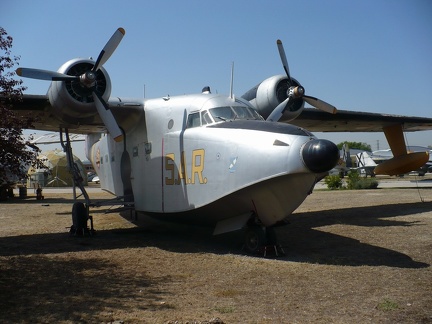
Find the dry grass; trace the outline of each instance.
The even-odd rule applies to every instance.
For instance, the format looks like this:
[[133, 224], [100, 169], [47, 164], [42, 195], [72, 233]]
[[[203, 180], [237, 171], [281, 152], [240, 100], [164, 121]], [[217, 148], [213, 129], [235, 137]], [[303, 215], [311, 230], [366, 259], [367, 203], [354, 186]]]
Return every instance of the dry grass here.
[[[416, 189], [379, 189], [370, 191], [316, 191], [291, 218], [291, 225], [277, 229], [278, 236], [287, 253], [286, 257], [271, 259], [242, 255], [239, 232], [212, 238], [210, 229], [160, 224], [146, 219], [140, 221], [141, 228], [116, 214], [104, 214], [102, 208], [93, 211], [97, 236], [83, 238], [69, 237], [67, 227], [71, 225], [71, 201], [66, 194], [47, 196], [42, 203], [33, 199], [15, 200], [0, 204], [0, 310], [0, 321], [17, 323], [36, 322], [48, 323], [105, 322], [123, 321], [127, 323], [199, 323], [218, 318], [225, 323], [365, 323], [432, 323], [432, 189], [420, 189], [425, 202], [421, 203]], [[109, 195], [101, 193], [98, 198], [106, 199]]]

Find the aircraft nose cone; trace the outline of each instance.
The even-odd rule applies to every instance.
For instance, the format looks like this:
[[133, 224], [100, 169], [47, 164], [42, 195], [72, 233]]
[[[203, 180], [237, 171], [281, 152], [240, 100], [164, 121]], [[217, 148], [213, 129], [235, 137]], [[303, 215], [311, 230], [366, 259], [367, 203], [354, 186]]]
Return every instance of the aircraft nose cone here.
[[303, 160], [308, 169], [313, 172], [318, 173], [326, 172], [332, 169], [337, 163], [339, 159], [339, 150], [336, 145], [332, 142], [327, 140], [321, 139], [316, 139], [310, 141], [305, 144], [302, 150], [302, 154]]

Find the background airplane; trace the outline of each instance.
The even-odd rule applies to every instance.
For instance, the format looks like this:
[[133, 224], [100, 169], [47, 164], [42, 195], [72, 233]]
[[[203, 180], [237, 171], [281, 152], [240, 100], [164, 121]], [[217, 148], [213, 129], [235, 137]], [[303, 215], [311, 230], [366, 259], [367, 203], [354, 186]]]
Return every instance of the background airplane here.
[[350, 149], [348, 144], [344, 143], [340, 154], [340, 158], [338, 164], [331, 170], [329, 172], [330, 175], [338, 175], [342, 178], [347, 175], [349, 171], [353, 170], [365, 175], [373, 177], [375, 176], [374, 170], [377, 165], [369, 156], [368, 152], [356, 149], [352, 150]]

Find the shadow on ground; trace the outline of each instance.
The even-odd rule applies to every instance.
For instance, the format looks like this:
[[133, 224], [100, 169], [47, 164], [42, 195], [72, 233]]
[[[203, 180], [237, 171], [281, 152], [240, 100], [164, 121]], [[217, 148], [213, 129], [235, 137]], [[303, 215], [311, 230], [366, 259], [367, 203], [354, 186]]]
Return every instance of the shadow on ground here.
[[[24, 319], [29, 322], [58, 322], [66, 319], [73, 322], [110, 322], [114, 320], [110, 311], [103, 312], [104, 309], [109, 310], [117, 309], [132, 310], [138, 306], [144, 309], [150, 307], [154, 310], [171, 307], [161, 302], [164, 292], [159, 282], [171, 281], [170, 277], [150, 278], [142, 273], [137, 273], [132, 276], [125, 273], [114, 264], [100, 259], [50, 258], [43, 255], [36, 256], [16, 256], [9, 258], [7, 263], [0, 263], [1, 282], [0, 299], [1, 303], [0, 321], [5, 322], [20, 322]], [[133, 306], [130, 302], [132, 297], [134, 301]]]
[[[335, 224], [342, 224], [375, 227], [401, 226], [406, 227], [423, 225], [413, 221], [398, 220], [398, 216], [411, 215], [432, 210], [432, 203], [410, 203], [400, 204], [319, 211], [293, 214], [290, 218], [291, 224], [283, 227], [276, 228], [280, 243], [284, 248], [286, 255], [278, 260], [324, 264], [358, 266], [368, 265], [373, 266], [384, 266], [404, 268], [419, 268], [430, 267], [428, 263], [415, 261], [408, 255], [392, 250], [368, 244], [349, 237], [334, 234], [320, 231], [318, 227]], [[71, 236], [67, 233], [54, 233], [8, 237], [0, 237], [0, 255], [7, 256], [60, 253], [64, 252], [145, 247], [155, 247], [168, 251], [179, 253], [188, 253], [243, 254], [242, 247], [242, 233], [235, 232], [217, 236], [212, 236], [212, 229], [203, 227], [182, 225], [158, 222], [146, 217], [138, 222], [140, 226], [128, 229], [97, 231], [95, 236], [77, 237]], [[400, 238], [407, 241], [408, 246], [410, 237], [404, 236]], [[97, 218], [94, 225], [97, 230]]]

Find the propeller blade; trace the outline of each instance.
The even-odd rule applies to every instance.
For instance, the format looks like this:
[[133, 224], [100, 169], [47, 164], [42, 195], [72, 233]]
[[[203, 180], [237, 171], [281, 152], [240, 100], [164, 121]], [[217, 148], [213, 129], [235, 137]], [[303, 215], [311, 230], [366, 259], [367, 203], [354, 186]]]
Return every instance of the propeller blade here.
[[23, 77], [42, 80], [55, 81], [60, 81], [75, 80], [79, 79], [79, 76], [72, 76], [52, 71], [38, 69], [28, 68], [18, 68], [16, 71], [17, 75]]
[[125, 34], [125, 30], [122, 28], [118, 28], [115, 33], [114, 33], [100, 53], [92, 70], [94, 72], [98, 70], [100, 66], [104, 65], [106, 62], [114, 52], [117, 47]]
[[102, 97], [97, 93], [93, 91], [93, 96], [96, 107], [101, 118], [108, 131], [116, 142], [119, 142], [123, 140], [123, 134], [116, 121], [109, 107]]
[[319, 99], [312, 97], [304, 95], [303, 98], [304, 100], [312, 106], [318, 109], [332, 114], [336, 114], [337, 112], [337, 108]]
[[286, 56], [283, 45], [281, 40], [278, 39], [277, 41], [277, 45], [279, 53], [283, 66], [284, 69], [290, 82], [290, 86], [292, 83], [291, 78], [289, 70], [288, 62]]
[[266, 121], [275, 122], [279, 121], [279, 120], [282, 116], [286, 108], [289, 104], [292, 97], [288, 97], [288, 98], [278, 105], [267, 118]]

